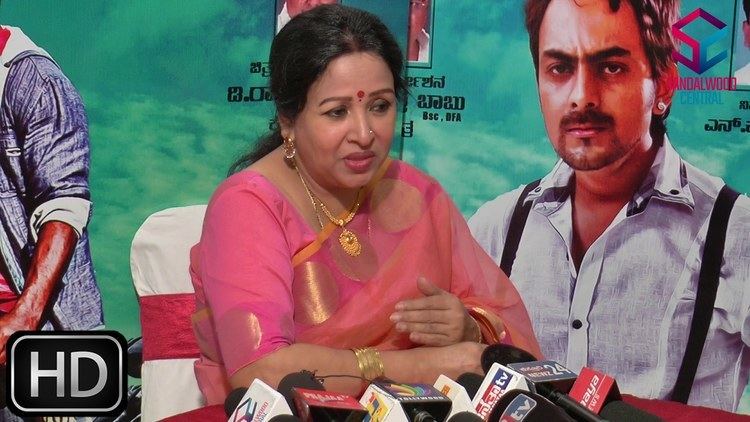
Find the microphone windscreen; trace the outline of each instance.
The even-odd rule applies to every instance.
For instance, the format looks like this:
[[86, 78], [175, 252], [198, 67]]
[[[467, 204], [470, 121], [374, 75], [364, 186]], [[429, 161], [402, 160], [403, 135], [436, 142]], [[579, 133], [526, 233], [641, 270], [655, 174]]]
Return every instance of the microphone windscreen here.
[[537, 360], [537, 358], [530, 353], [517, 347], [507, 344], [498, 343], [486, 347], [481, 356], [481, 365], [484, 372], [488, 372], [493, 363], [498, 363], [505, 366], [512, 363], [523, 363]]
[[605, 404], [600, 413], [601, 417], [612, 422], [628, 421], [651, 422], [660, 422], [662, 419], [654, 415], [632, 406], [622, 401], [617, 400]]
[[462, 386], [466, 391], [470, 399], [474, 398], [479, 390], [484, 379], [484, 377], [474, 373], [464, 373], [459, 376], [455, 381]]
[[485, 422], [482, 418], [476, 414], [468, 411], [462, 411], [464, 412], [459, 412], [449, 418], [446, 422]]
[[564, 410], [540, 395], [523, 390], [510, 390], [503, 395], [496, 405], [487, 421], [491, 422], [509, 420], [531, 422], [548, 422], [552, 421], [567, 422], [576, 422]]
[[128, 341], [127, 346], [127, 372], [129, 376], [141, 379], [141, 370], [143, 363], [143, 345], [142, 336]]
[[275, 416], [271, 418], [268, 422], [300, 422], [301, 420], [296, 416], [288, 414], [281, 414]]
[[236, 388], [230, 392], [225, 400], [224, 404], [224, 408], [226, 416], [228, 417], [232, 414], [239, 404], [242, 398], [247, 391], [247, 388]]
[[277, 391], [283, 395], [292, 411], [296, 413], [296, 406], [294, 400], [294, 395], [292, 389], [296, 387], [314, 390], [325, 390], [322, 384], [314, 378], [314, 374], [308, 371], [301, 371], [286, 375], [279, 383]]

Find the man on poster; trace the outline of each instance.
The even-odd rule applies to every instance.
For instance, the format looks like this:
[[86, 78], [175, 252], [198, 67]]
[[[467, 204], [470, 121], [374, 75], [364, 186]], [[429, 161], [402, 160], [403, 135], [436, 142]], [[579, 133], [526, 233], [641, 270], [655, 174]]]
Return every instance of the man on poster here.
[[90, 196], [88, 184], [89, 160], [89, 142], [86, 115], [79, 95], [71, 83], [45, 51], [38, 47], [18, 28], [2, 26], [0, 30], [0, 100], [0, 364], [5, 364], [7, 357], [6, 342], [12, 333], [22, 330], [89, 330], [103, 327], [101, 298], [92, 266], [86, 229], [90, 213]]
[[409, 62], [425, 63], [429, 63], [430, 47], [430, 35], [429, 31], [430, 27], [431, 9], [432, 5], [430, 0], [410, 0], [409, 28], [407, 54]]
[[277, 15], [276, 28], [276, 34], [294, 17], [301, 13], [323, 4], [334, 4], [338, 3], [338, 0], [281, 0], [281, 4], [279, 6], [277, 1], [277, 8], [279, 11]]
[[[526, 22], [537, 79], [540, 104], [549, 138], [560, 160], [538, 184], [508, 192], [481, 207], [469, 222], [473, 233], [489, 254], [508, 272], [526, 303], [544, 355], [577, 372], [585, 366], [613, 375], [624, 392], [647, 398], [669, 399], [729, 410], [736, 410], [750, 371], [750, 200], [723, 188], [724, 182], [685, 162], [667, 139], [665, 122], [670, 108], [677, 69], [672, 57], [675, 46], [670, 27], [678, 18], [678, 0], [526, 0]], [[710, 320], [703, 339], [697, 327], [691, 335], [691, 320]], [[715, 300], [711, 302], [710, 284], [718, 281]], [[728, 225], [722, 238], [721, 222]], [[718, 222], [709, 224], [713, 213]]]

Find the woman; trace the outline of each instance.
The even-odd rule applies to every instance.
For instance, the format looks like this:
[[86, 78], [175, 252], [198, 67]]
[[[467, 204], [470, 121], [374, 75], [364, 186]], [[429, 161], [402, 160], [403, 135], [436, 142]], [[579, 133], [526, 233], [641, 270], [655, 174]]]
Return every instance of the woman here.
[[338, 5], [327, 5], [296, 16], [273, 40], [270, 57], [270, 87], [275, 99], [279, 128], [260, 142], [257, 148], [234, 167], [250, 166], [225, 180], [214, 194], [207, 209], [201, 241], [191, 252], [191, 271], [199, 305], [193, 321], [203, 356], [196, 364], [196, 375], [209, 403], [221, 402], [230, 388], [246, 386], [257, 377], [275, 386], [286, 374], [304, 369], [317, 371], [318, 375], [351, 375], [326, 379], [326, 389], [356, 394], [367, 384], [355, 377], [371, 379], [381, 375], [406, 382], [433, 382], [440, 372], [455, 377], [467, 371], [480, 372], [481, 341], [498, 341], [504, 330], [515, 344], [538, 354], [538, 347], [525, 309], [516, 290], [472, 238], [462, 217], [438, 183], [407, 164], [387, 158], [395, 127], [398, 97], [404, 94], [403, 56], [391, 34], [375, 15]]

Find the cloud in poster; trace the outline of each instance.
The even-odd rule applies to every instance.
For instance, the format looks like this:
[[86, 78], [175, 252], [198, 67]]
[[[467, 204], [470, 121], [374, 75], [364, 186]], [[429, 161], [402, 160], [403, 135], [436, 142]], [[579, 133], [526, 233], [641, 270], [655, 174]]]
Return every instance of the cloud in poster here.
[[166, 104], [158, 98], [142, 95], [131, 95], [116, 101], [93, 93], [83, 93], [86, 97], [92, 147], [91, 187], [94, 212], [89, 229], [92, 240], [92, 254], [102, 290], [107, 298], [118, 298], [118, 302], [104, 301], [107, 320], [128, 335], [137, 335], [136, 326], [120, 326], [118, 322], [130, 320], [138, 311], [129, 274], [128, 248], [135, 232], [148, 215], [165, 208], [207, 202], [211, 193], [224, 177], [231, 162], [242, 153], [248, 150], [267, 125], [270, 111], [262, 107], [255, 108], [246, 104], [217, 104], [195, 101]]
[[502, 193], [516, 188], [521, 182], [528, 182], [545, 174], [552, 166], [557, 158], [545, 138], [541, 138], [530, 141], [524, 138], [516, 138], [501, 136], [489, 125], [474, 123], [458, 127], [430, 126], [420, 129], [423, 136], [406, 140], [407, 146], [404, 159], [427, 171], [440, 182], [466, 216], [471, 215], [480, 205]]
[[750, 142], [732, 142], [706, 146], [702, 148], [698, 148], [691, 146], [687, 146], [681, 149], [682, 157], [691, 164], [715, 176], [727, 178], [733, 174], [741, 174], [746, 171], [746, 164], [750, 158]]
[[[66, 9], [65, 4], [40, 1], [38, 6], [43, 10], [37, 20], [12, 3], [4, 7], [7, 14], [20, 16], [19, 23], [37, 42], [46, 47], [61, 64], [77, 86], [113, 96], [134, 93], [152, 95], [171, 101], [214, 99], [226, 94], [226, 86], [246, 83], [249, 75], [246, 71], [250, 62], [266, 60], [273, 31], [272, 22], [273, 7], [260, 0], [252, 1], [219, 0], [207, 2], [200, 0], [172, 0], [158, 1], [136, 0], [103, 2], [82, 1], [76, 4], [76, 13], [68, 13], [66, 19], [60, 19], [59, 14]], [[65, 37], [50, 36], [64, 32]]]

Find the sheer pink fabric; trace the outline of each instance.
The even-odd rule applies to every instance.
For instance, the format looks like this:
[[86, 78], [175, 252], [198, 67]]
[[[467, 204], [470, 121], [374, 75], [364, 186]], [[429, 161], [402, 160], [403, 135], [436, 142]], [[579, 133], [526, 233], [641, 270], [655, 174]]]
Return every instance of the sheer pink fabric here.
[[396, 331], [389, 317], [396, 303], [407, 298], [421, 297], [416, 282], [420, 275], [459, 297], [481, 322], [485, 339], [497, 336], [499, 320], [503, 322], [514, 344], [541, 356], [527, 313], [519, 295], [508, 279], [473, 239], [463, 217], [437, 182], [402, 161], [388, 161], [367, 188], [366, 198], [356, 216], [345, 228], [356, 234], [363, 248], [358, 257], [347, 256], [339, 244], [340, 229], [329, 223], [318, 235], [312, 231], [295, 209], [267, 179], [251, 171], [245, 171], [231, 177], [220, 186], [208, 207], [201, 241], [191, 252], [191, 273], [196, 290], [197, 311], [192, 321], [203, 356], [196, 364], [196, 375], [209, 404], [222, 402], [228, 390], [227, 376], [273, 351], [295, 342], [313, 343], [336, 348], [375, 347], [381, 350], [416, 348], [407, 336]]

